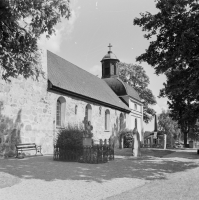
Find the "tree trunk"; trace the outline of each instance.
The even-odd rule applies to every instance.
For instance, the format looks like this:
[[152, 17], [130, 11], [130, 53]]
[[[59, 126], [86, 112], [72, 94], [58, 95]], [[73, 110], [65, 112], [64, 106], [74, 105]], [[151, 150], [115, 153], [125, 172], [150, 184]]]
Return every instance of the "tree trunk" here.
[[184, 132], [184, 146], [187, 147], [187, 139], [188, 133], [186, 132]]
[[164, 149], [166, 149], [167, 139], [167, 135], [165, 133], [164, 135]]

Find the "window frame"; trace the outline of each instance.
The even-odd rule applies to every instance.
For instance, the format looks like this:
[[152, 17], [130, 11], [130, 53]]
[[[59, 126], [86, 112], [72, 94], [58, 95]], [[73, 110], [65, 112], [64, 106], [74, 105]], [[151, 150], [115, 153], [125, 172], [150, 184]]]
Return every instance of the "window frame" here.
[[56, 126], [60, 127], [61, 125], [61, 103], [60, 99], [57, 99], [56, 110]]
[[66, 105], [66, 101], [64, 97], [62, 96], [61, 96], [57, 99], [56, 104], [56, 127], [59, 128], [63, 127], [65, 123], [65, 119]]
[[110, 111], [107, 109], [106, 108], [105, 115], [105, 128], [104, 126], [105, 130], [106, 131], [110, 131]]
[[92, 125], [92, 108], [90, 104], [87, 104], [85, 110], [85, 115], [87, 123], [90, 121]]

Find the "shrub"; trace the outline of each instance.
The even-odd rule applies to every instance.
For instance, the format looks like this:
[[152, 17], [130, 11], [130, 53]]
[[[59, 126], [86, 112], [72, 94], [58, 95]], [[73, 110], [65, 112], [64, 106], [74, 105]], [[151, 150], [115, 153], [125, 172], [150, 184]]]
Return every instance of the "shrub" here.
[[83, 136], [84, 130], [81, 126], [80, 129], [76, 124], [75, 126], [69, 125], [67, 126], [69, 127], [64, 127], [66, 128], [60, 130], [58, 134], [57, 139], [55, 143], [56, 147], [63, 148], [70, 148], [72, 149], [79, 148], [83, 147]]
[[123, 136], [124, 140], [124, 148], [127, 148], [132, 147], [133, 143], [132, 145], [133, 139], [133, 135], [132, 130], [127, 129], [123, 129], [125, 130], [120, 131], [120, 141]]

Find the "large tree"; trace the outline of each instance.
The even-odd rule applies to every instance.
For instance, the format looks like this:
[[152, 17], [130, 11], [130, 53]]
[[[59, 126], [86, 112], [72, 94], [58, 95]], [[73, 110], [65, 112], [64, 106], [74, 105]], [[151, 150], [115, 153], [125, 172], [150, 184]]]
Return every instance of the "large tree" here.
[[[172, 118], [170, 116], [170, 111], [167, 111], [163, 110], [158, 116], [158, 126], [159, 132], [160, 130], [163, 134], [164, 132], [165, 139], [164, 143], [164, 147], [166, 150], [166, 146], [167, 140], [168, 140], [169, 140], [171, 144], [173, 140], [173, 139], [177, 139], [178, 138], [179, 140], [180, 134], [181, 133], [177, 122], [177, 121], [172, 120]], [[168, 139], [166, 138], [168, 137]]]
[[118, 63], [119, 71], [119, 76], [121, 80], [122, 80], [134, 88], [138, 93], [141, 99], [144, 100], [143, 103], [143, 119], [145, 123], [147, 123], [151, 120], [155, 113], [154, 109], [149, 106], [151, 106], [156, 104], [156, 100], [152, 92], [148, 87], [148, 86], [150, 82], [149, 78], [146, 73], [142, 66], [133, 64], [129, 64], [120, 62]]
[[70, 16], [69, 0], [6, 0], [2, 0], [0, 3], [0, 68], [2, 69], [0, 75], [4, 80], [8, 80], [12, 77], [17, 77], [18, 75], [22, 75], [26, 78], [31, 76], [34, 77], [38, 77], [38, 75], [42, 73], [42, 71], [38, 64], [38, 56], [39, 58], [37, 42], [41, 35], [45, 33], [47, 38], [55, 32], [54, 26], [64, 17], [69, 18]]
[[137, 57], [137, 61], [144, 61], [154, 67], [156, 74], [164, 73], [167, 77], [167, 82], [165, 83], [165, 87], [161, 92], [161, 96], [167, 96], [170, 101], [171, 115], [181, 125], [181, 129], [184, 133], [185, 138], [184, 139], [185, 145], [187, 141], [187, 133], [194, 123], [195, 123], [196, 117], [199, 114], [198, 109], [199, 91], [198, 87], [199, 81], [199, 37], [199, 5], [197, 0], [157, 0], [156, 7], [159, 11], [157, 14], [146, 13], [142, 13], [140, 18], [134, 19], [134, 24], [142, 27], [142, 30], [148, 32], [143, 36], [151, 42], [145, 53]]
[[[193, 94], [193, 89], [192, 91], [190, 90], [189, 79], [191, 78], [189, 73], [186, 72], [186, 70], [181, 70], [177, 69], [172, 71], [172, 73], [167, 73], [167, 83], [164, 84], [165, 88], [161, 90], [160, 96], [165, 97], [163, 96], [167, 96], [169, 99], [168, 103], [169, 105], [170, 111], [170, 115], [174, 120], [178, 122], [180, 128], [183, 133], [184, 137], [184, 142], [185, 146], [187, 144], [187, 140], [188, 134], [192, 132], [195, 128], [195, 124], [199, 114], [199, 103], [195, 98], [195, 94]], [[195, 83], [195, 90], [197, 90], [197, 86]]]

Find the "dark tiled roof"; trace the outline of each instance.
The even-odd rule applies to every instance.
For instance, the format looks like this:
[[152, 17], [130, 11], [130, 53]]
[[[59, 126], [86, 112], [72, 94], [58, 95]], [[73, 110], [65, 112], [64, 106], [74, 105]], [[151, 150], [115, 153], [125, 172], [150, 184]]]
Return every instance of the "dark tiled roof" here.
[[121, 79], [117, 78], [105, 78], [107, 79], [103, 79], [113, 90], [118, 96], [121, 96], [128, 95], [133, 98], [140, 101], [140, 98], [136, 90], [132, 87], [122, 81]]
[[134, 88], [129, 85], [125, 83], [124, 82], [127, 92], [127, 94], [132, 97], [136, 99], [137, 100], [141, 101], [141, 100], [138, 93]]
[[91, 102], [93, 99], [110, 105], [110, 107], [112, 106], [129, 111], [129, 108], [123, 103], [106, 83], [101, 79], [80, 68], [73, 64], [69, 62], [49, 51], [47, 51], [47, 58], [48, 74], [48, 78], [49, 80], [52, 84], [54, 86], [73, 93], [90, 98]]

